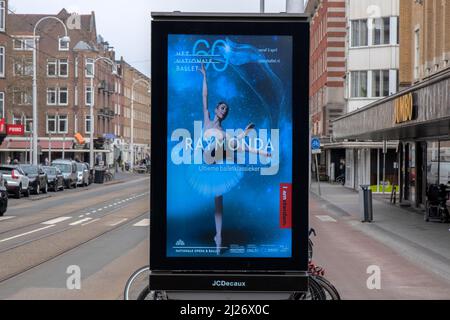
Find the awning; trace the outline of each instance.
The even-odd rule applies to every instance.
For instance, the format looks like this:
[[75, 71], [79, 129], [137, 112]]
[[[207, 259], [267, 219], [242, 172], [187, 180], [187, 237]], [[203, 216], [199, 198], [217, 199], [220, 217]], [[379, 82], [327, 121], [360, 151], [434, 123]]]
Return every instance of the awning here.
[[[343, 116], [333, 121], [333, 134], [334, 140], [352, 139], [363, 140], [396, 140], [421, 139], [450, 136], [450, 69], [429, 79], [389, 97], [380, 100], [372, 104]], [[398, 104], [399, 100], [409, 94], [414, 94], [414, 101], [405, 108]]]

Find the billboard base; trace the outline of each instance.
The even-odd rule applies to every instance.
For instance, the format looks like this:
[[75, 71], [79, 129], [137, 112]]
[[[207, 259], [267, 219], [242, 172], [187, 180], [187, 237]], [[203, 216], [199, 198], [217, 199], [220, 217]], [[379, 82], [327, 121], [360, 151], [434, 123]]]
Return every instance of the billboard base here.
[[151, 271], [149, 278], [149, 286], [151, 291], [200, 291], [229, 292], [306, 292], [308, 289], [308, 273], [292, 273], [288, 272], [284, 273], [203, 273], [177, 272], [157, 272]]

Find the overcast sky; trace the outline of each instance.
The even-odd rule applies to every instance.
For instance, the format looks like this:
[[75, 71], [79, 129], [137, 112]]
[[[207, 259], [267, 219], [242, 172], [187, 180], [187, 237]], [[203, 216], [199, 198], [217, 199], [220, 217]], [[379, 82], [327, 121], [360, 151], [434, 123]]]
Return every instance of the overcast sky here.
[[[10, 0], [10, 9], [17, 13], [30, 13], [57, 14], [62, 8], [66, 8], [69, 12], [74, 12], [85, 14], [95, 11], [96, 15], [97, 32], [116, 49], [117, 58], [123, 56], [125, 60], [147, 75], [150, 75], [150, 12], [155, 11], [215, 12], [259, 12], [259, 0], [127, 0], [19, 0]], [[285, 0], [266, 0], [266, 12], [282, 12], [286, 10]]]

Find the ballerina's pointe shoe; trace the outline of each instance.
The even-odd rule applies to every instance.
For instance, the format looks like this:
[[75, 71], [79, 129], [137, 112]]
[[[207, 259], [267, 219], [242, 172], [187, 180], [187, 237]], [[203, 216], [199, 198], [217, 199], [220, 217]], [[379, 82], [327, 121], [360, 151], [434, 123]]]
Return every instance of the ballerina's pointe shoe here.
[[214, 238], [214, 240], [216, 244], [217, 255], [220, 255], [221, 253], [222, 239], [216, 235]]

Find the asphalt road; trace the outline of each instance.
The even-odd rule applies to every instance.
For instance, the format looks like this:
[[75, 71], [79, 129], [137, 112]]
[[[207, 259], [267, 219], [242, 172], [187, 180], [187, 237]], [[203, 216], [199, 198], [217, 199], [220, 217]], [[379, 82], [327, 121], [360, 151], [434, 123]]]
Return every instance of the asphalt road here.
[[[97, 185], [38, 196], [33, 196], [28, 199], [11, 199], [7, 213], [0, 220], [0, 299], [122, 299], [126, 281], [135, 270], [148, 264], [149, 191], [149, 176], [130, 176], [123, 181], [114, 181], [104, 185]], [[72, 284], [79, 274], [81, 289]]]

